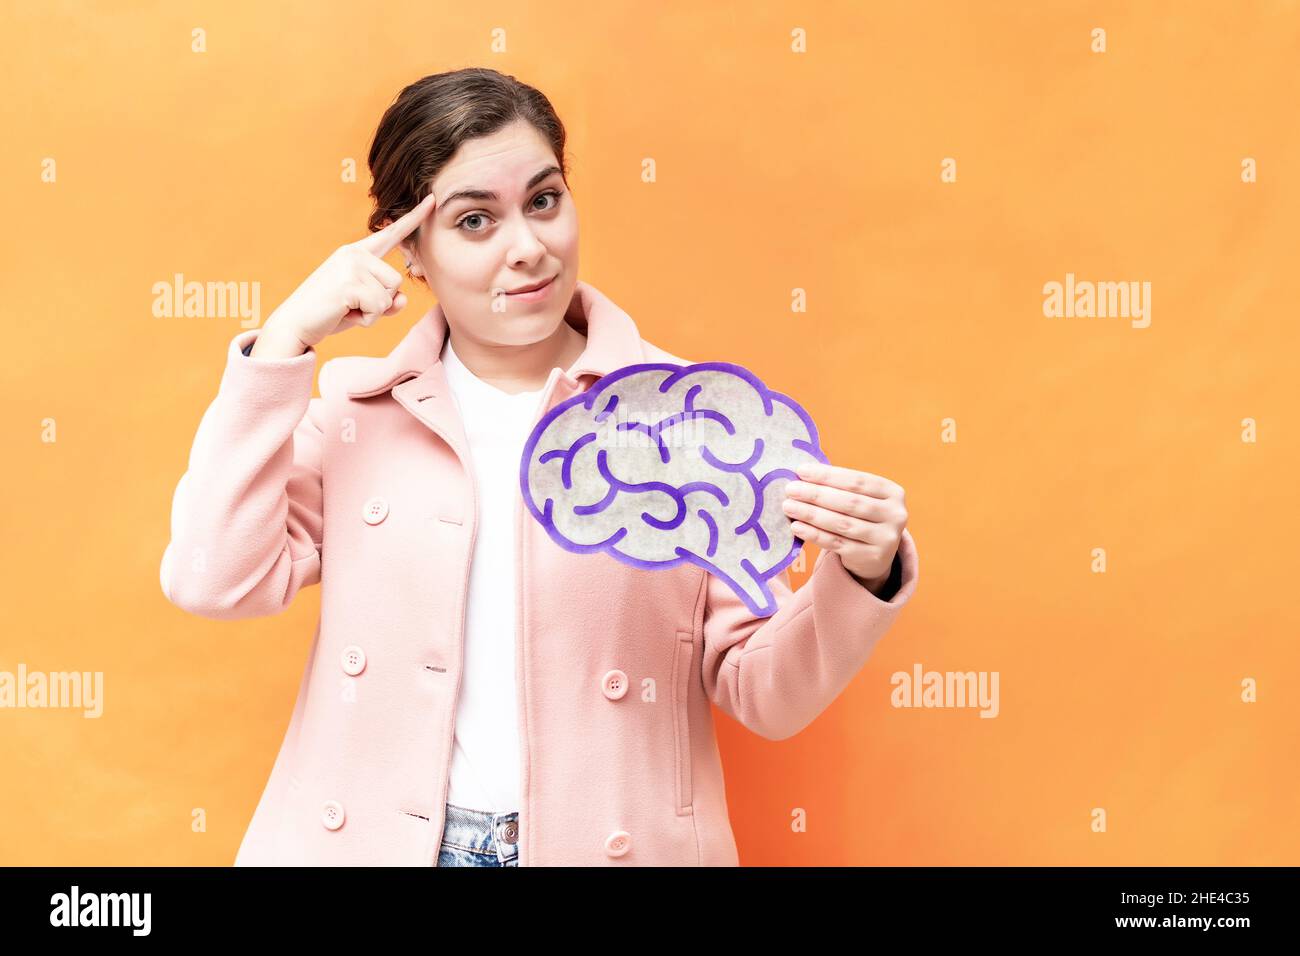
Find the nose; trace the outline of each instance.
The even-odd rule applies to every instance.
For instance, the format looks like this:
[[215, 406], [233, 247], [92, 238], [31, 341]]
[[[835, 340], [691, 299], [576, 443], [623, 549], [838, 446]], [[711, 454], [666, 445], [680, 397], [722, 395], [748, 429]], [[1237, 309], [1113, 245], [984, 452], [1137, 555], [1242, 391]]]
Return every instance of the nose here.
[[535, 266], [546, 255], [546, 247], [538, 238], [527, 218], [521, 218], [516, 226], [514, 225], [507, 257], [512, 267], [528, 270]]

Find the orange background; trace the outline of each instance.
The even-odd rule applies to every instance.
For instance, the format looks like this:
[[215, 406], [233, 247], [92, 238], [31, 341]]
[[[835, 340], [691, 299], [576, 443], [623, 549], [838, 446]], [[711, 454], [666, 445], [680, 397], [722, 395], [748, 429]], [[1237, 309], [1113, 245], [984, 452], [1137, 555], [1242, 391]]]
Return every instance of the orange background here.
[[[214, 395], [238, 318], [153, 318], [153, 282], [260, 281], [262, 320], [335, 246], [365, 234], [368, 144], [380, 115], [402, 86], [425, 74], [477, 64], [513, 74], [546, 92], [567, 125], [582, 235], [581, 274], [628, 312], [649, 340], [685, 357], [737, 361], [811, 410], [833, 463], [886, 475], [904, 486], [922, 569], [917, 595], [848, 690], [801, 735], [770, 743], [716, 713], [742, 864], [1300, 864], [1297, 563], [1296, 224], [1300, 217], [1300, 7], [1295, 3], [750, 3], [286, 4], [8, 3], [0, 19], [7, 97], [0, 171], [7, 225], [3, 595], [0, 669], [104, 671], [104, 716], [94, 721], [68, 710], [0, 710], [0, 862], [11, 864], [230, 864], [286, 728], [319, 607], [319, 589], [306, 590], [284, 616], [234, 623], [190, 617], [163, 598], [158, 579], [173, 492], [201, 414]], [[1070, 272], [1082, 279], [1152, 282], [1152, 321], [1044, 317], [1042, 286]], [[891, 673], [924, 669], [1000, 672], [1000, 713], [891, 707]], [[385, 354], [431, 303], [407, 285], [413, 300], [401, 317], [326, 340], [320, 355]], [[1258, 183], [1241, 182], [1241, 159], [1258, 160]], [[358, 183], [339, 182], [344, 158], [357, 160]], [[957, 182], [939, 181], [943, 157], [957, 159]], [[191, 53], [192, 28], [207, 30], [207, 53]], [[1108, 572], [1091, 572], [1092, 548], [1106, 548]], [[1092, 28], [1106, 28], [1108, 52], [1090, 50]], [[656, 159], [658, 182], [641, 182], [642, 158]], [[791, 52], [791, 30], [807, 30], [807, 53]], [[1258, 681], [1258, 702], [1241, 701], [1242, 679]], [[57, 183], [40, 181], [44, 158], [57, 160]], [[1242, 419], [1258, 422], [1258, 442], [1241, 441]], [[44, 418], [56, 419], [58, 442], [40, 441]], [[491, 52], [494, 27], [506, 29], [507, 53]], [[790, 311], [795, 288], [807, 290], [808, 312]], [[794, 808], [807, 811], [808, 832], [791, 832]], [[1107, 810], [1107, 832], [1091, 831], [1094, 807]], [[206, 811], [206, 832], [191, 831], [192, 809]]]

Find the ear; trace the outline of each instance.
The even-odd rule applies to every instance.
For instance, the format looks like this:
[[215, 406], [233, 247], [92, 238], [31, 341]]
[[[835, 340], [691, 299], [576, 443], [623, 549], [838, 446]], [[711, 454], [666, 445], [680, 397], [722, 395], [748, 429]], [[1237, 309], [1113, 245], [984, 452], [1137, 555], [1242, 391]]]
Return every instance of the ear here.
[[407, 270], [412, 277], [419, 278], [423, 276], [423, 270], [418, 260], [418, 251], [415, 243], [408, 239], [399, 243], [399, 248], [407, 264]]

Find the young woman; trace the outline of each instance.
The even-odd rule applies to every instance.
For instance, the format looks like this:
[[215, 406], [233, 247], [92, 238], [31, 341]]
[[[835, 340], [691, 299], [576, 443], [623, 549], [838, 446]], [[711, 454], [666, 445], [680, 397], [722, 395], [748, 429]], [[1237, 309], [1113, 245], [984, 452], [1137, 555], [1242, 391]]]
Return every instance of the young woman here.
[[[643, 340], [630, 317], [578, 275], [578, 218], [567, 180], [564, 127], [541, 92], [490, 69], [468, 69], [426, 77], [404, 89], [380, 121], [369, 156], [375, 203], [368, 236], [336, 249], [262, 325], [233, 337], [219, 391], [199, 424], [187, 469], [176, 489], [160, 582], [169, 601], [194, 614], [231, 620], [278, 613], [307, 585], [321, 584], [321, 613], [288, 729], [236, 859], [237, 865], [736, 865], [738, 855], [728, 816], [711, 703], [764, 738], [783, 740], [812, 722], [854, 677], [915, 589], [918, 565], [900, 487], [879, 476], [826, 464], [788, 485], [784, 505], [796, 535], [823, 548], [806, 585], [794, 593], [784, 572], [770, 582], [780, 610], [757, 619], [730, 588], [692, 564], [654, 572], [559, 548], [523, 509], [518, 463], [529, 432], [547, 411], [615, 369], [645, 361], [692, 364]], [[342, 356], [320, 367], [320, 397], [312, 397], [317, 345], [329, 335], [398, 314], [406, 303], [401, 274], [383, 259], [397, 249], [438, 300], [385, 358]]]

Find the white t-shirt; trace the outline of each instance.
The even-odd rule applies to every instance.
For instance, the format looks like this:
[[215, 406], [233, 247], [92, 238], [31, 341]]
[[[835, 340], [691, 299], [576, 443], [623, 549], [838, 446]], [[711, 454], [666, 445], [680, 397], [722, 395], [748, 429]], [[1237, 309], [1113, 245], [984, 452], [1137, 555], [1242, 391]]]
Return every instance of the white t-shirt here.
[[543, 389], [511, 395], [477, 378], [457, 357], [447, 336], [442, 355], [446, 375], [468, 439], [478, 495], [478, 523], [469, 579], [462, 674], [456, 715], [447, 802], [470, 809], [501, 813], [517, 811], [520, 805], [520, 750], [516, 678], [515, 527], [516, 507], [522, 507], [519, 474], [521, 456], [536, 415]]

